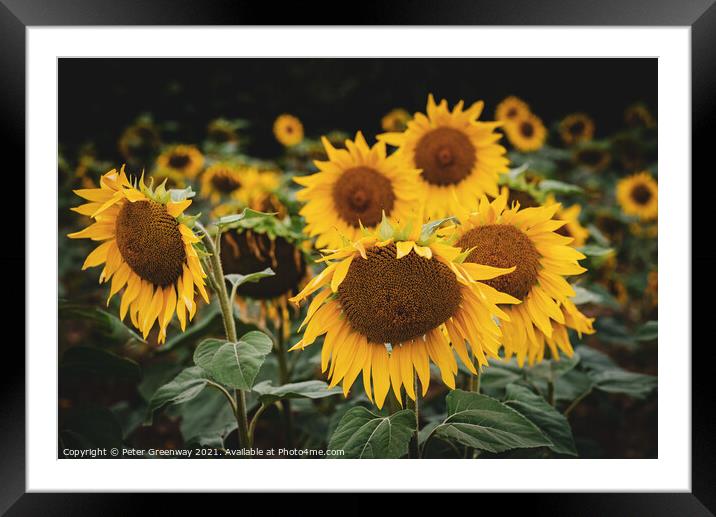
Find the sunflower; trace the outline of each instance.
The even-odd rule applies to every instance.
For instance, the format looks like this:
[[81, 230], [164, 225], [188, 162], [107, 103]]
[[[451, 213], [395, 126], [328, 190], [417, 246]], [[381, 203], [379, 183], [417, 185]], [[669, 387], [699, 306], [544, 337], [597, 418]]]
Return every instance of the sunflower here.
[[155, 154], [159, 147], [161, 142], [159, 132], [153, 124], [147, 121], [142, 121], [132, 125], [125, 129], [121, 136], [118, 144], [120, 152], [125, 159], [129, 161], [137, 161], [148, 160]]
[[608, 167], [611, 162], [611, 155], [605, 147], [591, 144], [593, 145], [584, 145], [575, 150], [574, 153], [573, 159], [575, 163], [591, 171], [600, 171]]
[[337, 248], [343, 245], [343, 239], [355, 240], [361, 236], [362, 227], [370, 229], [377, 227], [384, 213], [391, 218], [404, 222], [412, 216], [418, 217], [422, 199], [418, 179], [419, 171], [409, 168], [396, 154], [386, 157], [386, 144], [380, 141], [370, 148], [359, 131], [353, 141], [345, 140], [346, 149], [337, 149], [324, 137], [323, 142], [329, 161], [314, 161], [320, 172], [311, 175], [294, 178], [296, 182], [305, 187], [296, 194], [296, 199], [307, 203], [299, 213], [306, 218], [305, 232], [311, 237], [318, 236], [316, 248]]
[[583, 113], [575, 113], [567, 116], [559, 123], [559, 133], [564, 143], [570, 145], [591, 140], [594, 134], [595, 128], [593, 120], [587, 115]]
[[194, 246], [200, 240], [183, 221], [183, 211], [191, 204], [191, 200], [173, 201], [162, 185], [153, 190], [145, 185], [143, 179], [133, 185], [126, 176], [123, 165], [119, 173], [114, 169], [103, 175], [100, 181], [100, 188], [74, 190], [76, 194], [90, 202], [71, 209], [96, 221], [84, 230], [67, 235], [71, 238], [87, 238], [103, 242], [88, 255], [81, 269], [105, 264], [100, 277], [100, 283], [112, 281], [108, 301], [124, 287], [120, 308], [121, 320], [129, 313], [133, 325], [146, 337], [155, 323], [159, 324], [159, 343], [165, 342], [167, 327], [175, 312], [184, 331], [187, 319], [192, 320], [196, 311], [195, 288], [208, 304], [208, 298], [204, 282], [205, 274]]
[[639, 103], [629, 106], [625, 111], [625, 122], [630, 127], [653, 128], [656, 126], [656, 122], [652, 114], [644, 104]]
[[641, 172], [622, 179], [617, 184], [616, 193], [617, 199], [624, 213], [628, 215], [633, 215], [644, 221], [655, 220], [658, 214], [658, 192], [657, 183], [648, 171]]
[[530, 364], [543, 359], [546, 342], [554, 358], [558, 358], [558, 348], [571, 357], [573, 351], [566, 328], [572, 328], [581, 333], [593, 333], [592, 320], [581, 314], [569, 297], [575, 297], [575, 291], [565, 279], [564, 275], [576, 275], [586, 271], [577, 261], [586, 257], [570, 245], [573, 240], [555, 232], [566, 223], [552, 219], [561, 206], [558, 204], [522, 209], [516, 204], [507, 208], [507, 192], [503, 193], [491, 203], [483, 196], [477, 212], [457, 214], [462, 224], [455, 228], [453, 236], [457, 247], [469, 251], [465, 263], [473, 262], [499, 268], [516, 267], [514, 272], [486, 281], [488, 285], [523, 302], [505, 309], [510, 318], [501, 322], [505, 359], [515, 355], [520, 365], [527, 359]]
[[505, 132], [511, 144], [518, 150], [524, 152], [530, 152], [538, 150], [544, 145], [547, 137], [547, 131], [541, 119], [537, 116], [530, 113], [524, 117], [508, 123], [505, 126]]
[[392, 110], [382, 117], [381, 122], [381, 126], [384, 131], [402, 131], [406, 129], [407, 123], [411, 118], [410, 114], [405, 109], [397, 108]]
[[500, 102], [497, 106], [495, 113], [496, 120], [503, 122], [512, 122], [524, 118], [530, 114], [530, 109], [527, 103], [515, 96], [509, 96]]
[[[577, 247], [584, 246], [589, 235], [589, 230], [581, 225], [579, 218], [582, 208], [580, 204], [574, 204], [567, 208], [560, 206], [555, 215], [556, 220], [565, 221], [565, 225], [555, 230], [555, 232], [566, 237], [570, 237], [574, 239], [570, 245]], [[551, 205], [556, 203], [554, 196], [550, 194], [545, 201], [545, 205]]]
[[397, 399], [401, 401], [401, 385], [411, 399], [416, 400], [416, 371], [425, 395], [430, 381], [430, 361], [437, 365], [444, 383], [455, 389], [455, 376], [458, 370], [455, 353], [471, 372], [477, 373], [465, 345], [467, 340], [479, 366], [487, 365], [487, 356], [497, 357], [500, 332], [494, 319], [507, 316], [497, 305], [518, 302], [513, 298], [481, 282], [515, 270], [461, 263], [460, 251], [422, 229], [412, 232], [405, 228], [397, 232], [385, 218], [379, 230], [325, 256], [328, 266], [308, 283], [292, 301], [297, 303], [320, 290], [311, 303], [301, 328], [305, 327], [303, 338], [290, 350], [301, 349], [314, 343], [318, 336], [325, 334], [321, 355], [321, 370], [327, 371], [331, 387], [341, 382], [346, 395], [361, 372], [365, 394], [381, 408], [391, 385]]
[[495, 130], [502, 123], [477, 121], [485, 104], [479, 100], [464, 111], [462, 100], [450, 112], [446, 99], [437, 106], [431, 93], [428, 98], [426, 114], [417, 113], [407, 125], [407, 131], [386, 133], [378, 136], [379, 140], [398, 147], [396, 154], [410, 166], [420, 170], [419, 183], [424, 191], [426, 202], [426, 218], [435, 219], [455, 214], [455, 204], [472, 205], [481, 194], [497, 195], [498, 190], [497, 183], [499, 175], [508, 171], [508, 161], [505, 148], [496, 143], [501, 137]]
[[218, 144], [229, 144], [238, 142], [239, 138], [236, 128], [236, 124], [225, 119], [219, 118], [210, 122], [207, 127], [207, 137], [209, 141]]
[[242, 187], [242, 178], [240, 169], [233, 164], [226, 162], [217, 162], [206, 169], [201, 178], [201, 193], [202, 197], [210, 199], [212, 203], [216, 204], [224, 197], [229, 197], [236, 191]]
[[303, 126], [300, 120], [295, 116], [288, 114], [281, 114], [275, 121], [273, 127], [273, 132], [277, 140], [283, 145], [287, 147], [291, 147], [297, 145], [303, 140], [304, 134]]
[[157, 159], [157, 164], [160, 169], [168, 169], [172, 171], [180, 173], [191, 179], [195, 178], [202, 169], [204, 162], [204, 156], [194, 145], [177, 145], [168, 149], [159, 155]]

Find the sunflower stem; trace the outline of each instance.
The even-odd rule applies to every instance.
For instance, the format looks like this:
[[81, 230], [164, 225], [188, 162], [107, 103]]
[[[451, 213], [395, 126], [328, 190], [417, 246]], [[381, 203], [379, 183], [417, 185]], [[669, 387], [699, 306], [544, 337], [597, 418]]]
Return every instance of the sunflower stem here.
[[[290, 376], [284, 340], [284, 330], [282, 319], [277, 326], [275, 336], [280, 381], [282, 385], [290, 383]], [[293, 427], [292, 422], [291, 403], [287, 398], [281, 401], [284, 415], [287, 446], [289, 448], [293, 448]]]
[[406, 406], [414, 411], [415, 417], [415, 426], [413, 439], [410, 444], [409, 453], [410, 458], [420, 459], [419, 434], [419, 393], [418, 389], [417, 376], [414, 375], [413, 380], [413, 388], [415, 395], [415, 400], [412, 400], [410, 397], [406, 396]]
[[551, 358], [550, 363], [550, 372], [548, 382], [548, 401], [551, 406], [555, 407], [555, 379], [554, 364], [554, 360], [555, 359]]
[[[220, 257], [216, 246], [209, 233], [204, 226], [197, 222], [196, 225], [204, 233], [204, 240], [211, 254], [210, 257], [214, 277], [216, 294], [219, 300], [227, 340], [233, 343], [237, 343], [238, 339], [233, 312], [232, 302], [229, 298]], [[243, 390], [236, 389], [234, 394], [235, 402], [235, 414], [237, 422], [239, 441], [241, 447], [249, 449], [252, 445], [252, 439], [249, 433], [249, 429], [246, 408], [245, 394]], [[217, 235], [217, 242], [220, 242], [220, 231]], [[251, 457], [250, 451], [247, 456]]]

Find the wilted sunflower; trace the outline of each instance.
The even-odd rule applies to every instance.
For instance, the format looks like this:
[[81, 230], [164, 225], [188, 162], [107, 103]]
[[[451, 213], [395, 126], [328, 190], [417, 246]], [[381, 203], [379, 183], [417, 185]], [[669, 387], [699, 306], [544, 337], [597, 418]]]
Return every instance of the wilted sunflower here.
[[497, 183], [499, 175], [508, 171], [508, 161], [505, 148], [496, 143], [501, 137], [495, 130], [502, 123], [477, 121], [485, 104], [481, 101], [476, 102], [464, 111], [462, 100], [450, 112], [446, 99], [437, 106], [431, 93], [428, 98], [426, 114], [418, 113], [407, 123], [407, 131], [386, 133], [378, 136], [379, 140], [398, 147], [396, 155], [407, 162], [409, 166], [420, 170], [419, 183], [423, 187], [426, 204], [426, 217], [432, 220], [455, 214], [455, 204], [473, 204], [475, 199], [483, 194], [497, 195], [498, 190]]
[[158, 150], [161, 142], [159, 132], [153, 124], [147, 121], [141, 121], [132, 125], [125, 129], [121, 136], [118, 144], [120, 152], [125, 159], [131, 162], [138, 161], [145, 161], [151, 158]]
[[648, 171], [644, 171], [620, 180], [617, 184], [616, 190], [617, 200], [625, 214], [637, 216], [641, 220], [646, 221], [656, 219], [658, 214], [658, 191], [657, 184]]
[[579, 147], [574, 152], [574, 156], [573, 158], [575, 163], [582, 166], [591, 171], [600, 171], [608, 167], [611, 162], [611, 155], [607, 148], [600, 145], [588, 144]]
[[381, 126], [384, 131], [402, 131], [406, 129], [407, 123], [411, 118], [410, 114], [405, 109], [399, 108], [395, 108], [381, 118]]
[[527, 117], [530, 113], [530, 109], [527, 103], [515, 96], [509, 96], [500, 102], [497, 106], [495, 113], [496, 120], [503, 122], [512, 122]]
[[303, 126], [300, 120], [295, 116], [288, 114], [281, 114], [275, 121], [273, 127], [273, 132], [277, 140], [283, 145], [287, 147], [295, 146], [303, 140], [304, 132]]
[[457, 367], [455, 352], [471, 371], [476, 372], [465, 345], [467, 340], [479, 365], [487, 365], [487, 356], [496, 357], [500, 332], [493, 318], [507, 316], [496, 304], [517, 303], [515, 299], [481, 282], [512, 271], [473, 264], [460, 264], [460, 251], [420, 229], [411, 234], [405, 230], [395, 231], [386, 219], [377, 233], [362, 238], [324, 257], [329, 266], [308, 283], [302, 292], [290, 300], [297, 303], [317, 291], [302, 325], [305, 329], [303, 337], [292, 349], [302, 349], [312, 344], [318, 336], [325, 334], [321, 355], [321, 370], [327, 371], [331, 386], [342, 383], [345, 395], [361, 373], [366, 394], [380, 409], [391, 385], [397, 399], [401, 401], [401, 385], [411, 399], [416, 399], [414, 370], [422, 386], [422, 395], [426, 393], [430, 380], [430, 361], [437, 365], [444, 383], [454, 389]]
[[160, 154], [157, 159], [157, 164], [160, 169], [168, 169], [172, 171], [180, 173], [191, 179], [195, 178], [202, 169], [204, 162], [204, 156], [194, 145], [177, 145], [168, 149]]
[[296, 199], [307, 203], [299, 213], [306, 218], [305, 232], [311, 237], [318, 236], [316, 243], [317, 249], [342, 247], [343, 239], [356, 240], [361, 236], [362, 227], [370, 229], [377, 227], [384, 213], [390, 218], [404, 222], [413, 217], [418, 218], [422, 202], [417, 170], [412, 169], [395, 155], [386, 157], [386, 144], [381, 142], [369, 147], [362, 134], [358, 132], [354, 141], [345, 140], [346, 149], [337, 149], [324, 137], [323, 142], [329, 161], [314, 161], [320, 172], [307, 176], [295, 177], [294, 181], [306, 187], [296, 194]]
[[547, 131], [541, 119], [537, 116], [530, 113], [524, 117], [506, 124], [504, 130], [511, 144], [518, 150], [524, 152], [530, 152], [538, 150], [543, 146], [547, 137]]
[[543, 359], [546, 342], [554, 358], [558, 357], [558, 348], [571, 357], [573, 351], [567, 331], [568, 326], [581, 333], [593, 333], [592, 320], [582, 315], [570, 299], [576, 293], [563, 276], [576, 275], [586, 271], [577, 261], [586, 257], [569, 245], [573, 240], [555, 232], [566, 223], [552, 219], [560, 204], [522, 209], [515, 205], [507, 209], [507, 194], [503, 193], [491, 203], [483, 197], [476, 212], [458, 214], [461, 225], [455, 228], [456, 246], [469, 251], [466, 261], [500, 268], [516, 267], [515, 271], [485, 282], [492, 287], [523, 302], [505, 309], [510, 321], [501, 321], [505, 358], [516, 355], [520, 366], [527, 359], [530, 364]]
[[[589, 235], [589, 230], [581, 225], [579, 218], [582, 207], [578, 204], [573, 204], [567, 208], [560, 206], [556, 213], [554, 218], [561, 221], [565, 221], [566, 224], [554, 231], [557, 233], [564, 236], [573, 238], [572, 246], [577, 247], [584, 246]], [[545, 201], [545, 205], [548, 206], [556, 203], [556, 199], [550, 194]]]
[[644, 104], [638, 103], [628, 107], [625, 111], [625, 121], [628, 126], [631, 127], [652, 128], [656, 126], [656, 122], [652, 114]]
[[564, 143], [568, 145], [573, 145], [580, 142], [585, 142], [591, 140], [594, 134], [595, 128], [593, 120], [587, 115], [583, 113], [575, 113], [567, 116], [559, 123], [559, 133]]
[[183, 330], [186, 326], [187, 312], [191, 321], [196, 311], [195, 288], [208, 304], [208, 298], [204, 283], [205, 274], [194, 246], [200, 239], [182, 221], [182, 213], [191, 204], [191, 200], [173, 201], [162, 185], [153, 190], [144, 184], [143, 179], [133, 185], [122, 168], [119, 173], [114, 169], [102, 176], [99, 188], [75, 190], [76, 194], [90, 202], [71, 209], [96, 221], [84, 230], [67, 235], [71, 238], [87, 238], [103, 242], [88, 255], [81, 269], [105, 264], [99, 282], [111, 282], [108, 304], [112, 297], [126, 286], [121, 299], [120, 312], [121, 320], [129, 313], [132, 322], [146, 338], [154, 323], [158, 322], [160, 343], [165, 341], [167, 327], [175, 312]]

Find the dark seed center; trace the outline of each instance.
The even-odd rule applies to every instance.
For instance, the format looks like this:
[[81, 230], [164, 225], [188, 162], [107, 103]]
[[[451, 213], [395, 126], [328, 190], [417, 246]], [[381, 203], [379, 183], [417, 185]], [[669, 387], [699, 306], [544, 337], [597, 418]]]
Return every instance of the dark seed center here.
[[335, 205], [340, 216], [347, 223], [355, 227], [359, 227], [361, 223], [368, 227], [377, 225], [382, 220], [382, 212], [385, 211], [386, 215], [390, 215], [395, 202], [395, 196], [390, 180], [378, 172], [370, 168], [361, 166], [346, 170], [336, 182], [333, 188], [333, 197]]
[[177, 153], [179, 154], [174, 154], [170, 157], [168, 162], [170, 167], [176, 169], [182, 169], [188, 165], [190, 161], [189, 155], [181, 153]]
[[212, 186], [218, 191], [222, 193], [230, 193], [237, 189], [241, 187], [240, 182], [233, 178], [229, 172], [225, 173], [219, 172], [211, 178]]
[[535, 246], [526, 234], [511, 225], [497, 224], [477, 227], [465, 233], [456, 244], [463, 249], [476, 247], [467, 257], [466, 261], [495, 267], [506, 268], [517, 266], [514, 272], [483, 282], [494, 288], [521, 300], [525, 298], [537, 281], [540, 265], [539, 261], [540, 255]]
[[642, 205], [646, 205], [650, 201], [652, 197], [652, 193], [650, 189], [644, 185], [639, 184], [635, 186], [632, 190], [631, 195], [635, 202]]
[[184, 243], [175, 218], [168, 214], [165, 205], [153, 201], [126, 202], [120, 210], [116, 220], [116, 242], [123, 259], [137, 275], [155, 285], [164, 287], [176, 282], [182, 274], [186, 257]]
[[522, 122], [520, 126], [520, 130], [523, 136], [527, 138], [529, 138], [533, 136], [535, 132], [533, 124], [529, 122], [525, 121], [523, 122]]
[[585, 128], [585, 123], [582, 121], [577, 121], [573, 123], [572, 123], [570, 127], [569, 128], [569, 132], [574, 136], [578, 136], [582, 134], [584, 132]]
[[396, 246], [392, 244], [385, 247], [376, 247], [367, 251], [367, 260], [357, 256], [351, 264], [349, 270], [338, 291], [338, 300], [347, 319], [355, 331], [367, 337], [369, 342], [399, 344], [421, 336], [443, 323], [455, 314], [462, 299], [459, 285], [453, 272], [445, 265], [435, 259], [427, 259], [418, 255], [413, 251], [400, 259], [396, 259]]
[[469, 176], [476, 162], [476, 149], [465, 134], [455, 129], [447, 127], [439, 127], [425, 134], [418, 142], [415, 149], [415, 164], [417, 168], [422, 169], [422, 177], [429, 183], [440, 186], [456, 184]]

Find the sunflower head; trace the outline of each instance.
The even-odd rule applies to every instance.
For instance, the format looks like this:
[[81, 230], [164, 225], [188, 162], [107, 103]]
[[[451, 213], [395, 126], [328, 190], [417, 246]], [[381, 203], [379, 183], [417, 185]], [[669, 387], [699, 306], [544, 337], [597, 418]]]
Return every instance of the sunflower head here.
[[295, 116], [288, 114], [282, 114], [274, 121], [273, 130], [274, 135], [281, 144], [287, 147], [291, 147], [297, 145], [303, 140], [304, 134], [304, 129], [300, 120]]
[[126, 128], [122, 134], [119, 141], [119, 148], [120, 152], [125, 159], [131, 161], [145, 161], [150, 159], [157, 151], [161, 142], [158, 129], [151, 122], [145, 121], [141, 121]]
[[362, 134], [358, 132], [354, 140], [345, 140], [346, 149], [337, 149], [324, 137], [323, 142], [328, 157], [328, 161], [314, 161], [320, 171], [312, 175], [294, 178], [296, 182], [305, 187], [295, 195], [297, 199], [305, 203], [300, 212], [306, 219], [305, 232], [312, 237], [317, 236], [316, 247], [321, 248], [336, 248], [342, 246], [344, 239], [355, 240], [361, 236], [363, 228], [375, 229], [381, 221], [383, 213], [394, 219], [406, 221], [411, 217], [418, 217], [422, 201], [422, 192], [417, 185], [418, 171], [409, 167], [395, 155], [387, 157], [385, 143], [378, 143], [369, 147]]
[[410, 114], [405, 109], [397, 108], [392, 110], [382, 117], [381, 122], [381, 126], [384, 131], [402, 131], [406, 129], [407, 123], [411, 118]]
[[507, 123], [516, 121], [525, 117], [530, 114], [530, 109], [528, 104], [521, 99], [515, 96], [508, 96], [499, 103], [495, 111], [495, 116], [496, 120]]
[[547, 137], [547, 131], [541, 119], [536, 115], [529, 113], [521, 118], [513, 120], [505, 125], [505, 132], [511, 144], [519, 151], [526, 152], [530, 152], [538, 150], [544, 145]]
[[199, 241], [190, 228], [193, 219], [182, 214], [192, 202], [175, 192], [167, 191], [163, 184], [154, 189], [144, 183], [143, 178], [131, 183], [122, 167], [121, 171], [112, 170], [102, 176], [99, 188], [75, 190], [76, 194], [89, 202], [72, 210], [91, 218], [95, 222], [81, 231], [69, 234], [69, 238], [87, 238], [103, 242], [89, 254], [82, 269], [104, 264], [99, 283], [112, 281], [107, 305], [115, 294], [124, 288], [119, 313], [122, 320], [129, 313], [131, 321], [146, 337], [156, 321], [159, 327], [159, 342], [165, 341], [167, 327], [175, 312], [184, 330], [187, 318], [192, 319], [197, 309], [196, 290], [208, 304], [203, 271], [195, 246]]
[[241, 170], [235, 165], [228, 162], [219, 162], [208, 167], [201, 177], [201, 193], [202, 197], [210, 199], [213, 203], [217, 203], [223, 198], [228, 198], [242, 187]]
[[219, 118], [210, 122], [207, 127], [207, 139], [214, 144], [229, 144], [238, 142], [239, 138], [236, 128], [236, 124], [226, 119]]
[[655, 220], [658, 215], [658, 192], [657, 183], [648, 171], [643, 171], [622, 179], [617, 183], [616, 192], [618, 202], [624, 213], [628, 215], [637, 216], [640, 220], [645, 221]]
[[[573, 239], [571, 245], [578, 248], [584, 245], [589, 235], [589, 230], [580, 223], [579, 218], [582, 208], [580, 204], [574, 204], [565, 209], [561, 204], [555, 215], [555, 219], [565, 221], [565, 225], [555, 230], [556, 233]], [[557, 203], [554, 195], [549, 194], [544, 204], [549, 205]]]
[[499, 329], [492, 317], [502, 317], [504, 313], [496, 304], [516, 303], [515, 299], [497, 291], [479, 280], [488, 280], [514, 270], [462, 264], [460, 251], [435, 235], [437, 224], [400, 227], [384, 218], [378, 230], [326, 255], [322, 260], [328, 263], [326, 269], [310, 281], [292, 301], [299, 302], [319, 290], [308, 309], [303, 337], [293, 349], [302, 348], [312, 344], [319, 335], [326, 334], [321, 355], [323, 371], [327, 371], [332, 386], [342, 382], [346, 394], [360, 373], [367, 396], [381, 408], [390, 386], [401, 401], [401, 386], [415, 400], [415, 373], [426, 393], [430, 380], [430, 360], [437, 365], [444, 383], [454, 389], [457, 366], [454, 353], [474, 372], [465, 344], [467, 340], [480, 365], [487, 364], [487, 355], [497, 357]]
[[567, 116], [559, 123], [559, 133], [563, 141], [567, 145], [573, 145], [582, 142], [590, 141], [593, 138], [595, 129], [593, 120], [587, 115], [583, 113], [575, 113]]
[[625, 111], [625, 122], [629, 127], [650, 129], [656, 127], [656, 121], [654, 117], [647, 107], [644, 104], [638, 103], [628, 107]]
[[179, 173], [191, 179], [195, 178], [202, 169], [204, 162], [204, 157], [197, 147], [192, 145], [177, 145], [168, 149], [160, 154], [157, 159], [157, 164], [160, 169], [168, 169], [174, 172]]
[[575, 149], [573, 156], [573, 159], [576, 164], [581, 166], [590, 171], [597, 172], [605, 169], [611, 164], [611, 154], [608, 149], [601, 145], [589, 144], [582, 145]]
[[465, 109], [462, 100], [450, 110], [445, 99], [436, 105], [434, 97], [429, 94], [426, 113], [416, 113], [404, 132], [385, 133], [378, 136], [379, 140], [398, 147], [396, 155], [405, 161], [409, 167], [420, 170], [419, 181], [426, 199], [426, 218], [441, 218], [455, 213], [455, 203], [469, 205], [482, 194], [497, 195], [497, 180], [501, 173], [507, 172], [509, 160], [505, 157], [506, 150], [496, 142], [501, 138], [494, 130], [502, 123], [477, 121], [485, 104], [480, 100]]
[[504, 191], [492, 203], [483, 197], [476, 212], [457, 214], [462, 224], [455, 228], [455, 245], [468, 252], [465, 261], [501, 268], [514, 267], [514, 271], [490, 280], [490, 286], [523, 302], [505, 310], [509, 318], [501, 322], [502, 338], [506, 358], [516, 355], [520, 365], [527, 359], [531, 363], [543, 359], [546, 343], [554, 357], [558, 357], [558, 348], [570, 356], [573, 352], [566, 328], [573, 328], [582, 333], [593, 333], [592, 320], [582, 315], [570, 300], [576, 294], [564, 277], [587, 271], [576, 262], [585, 256], [571, 246], [573, 238], [560, 235], [556, 231], [566, 223], [553, 218], [561, 205], [555, 204], [521, 209], [517, 202], [508, 208], [508, 193]]

